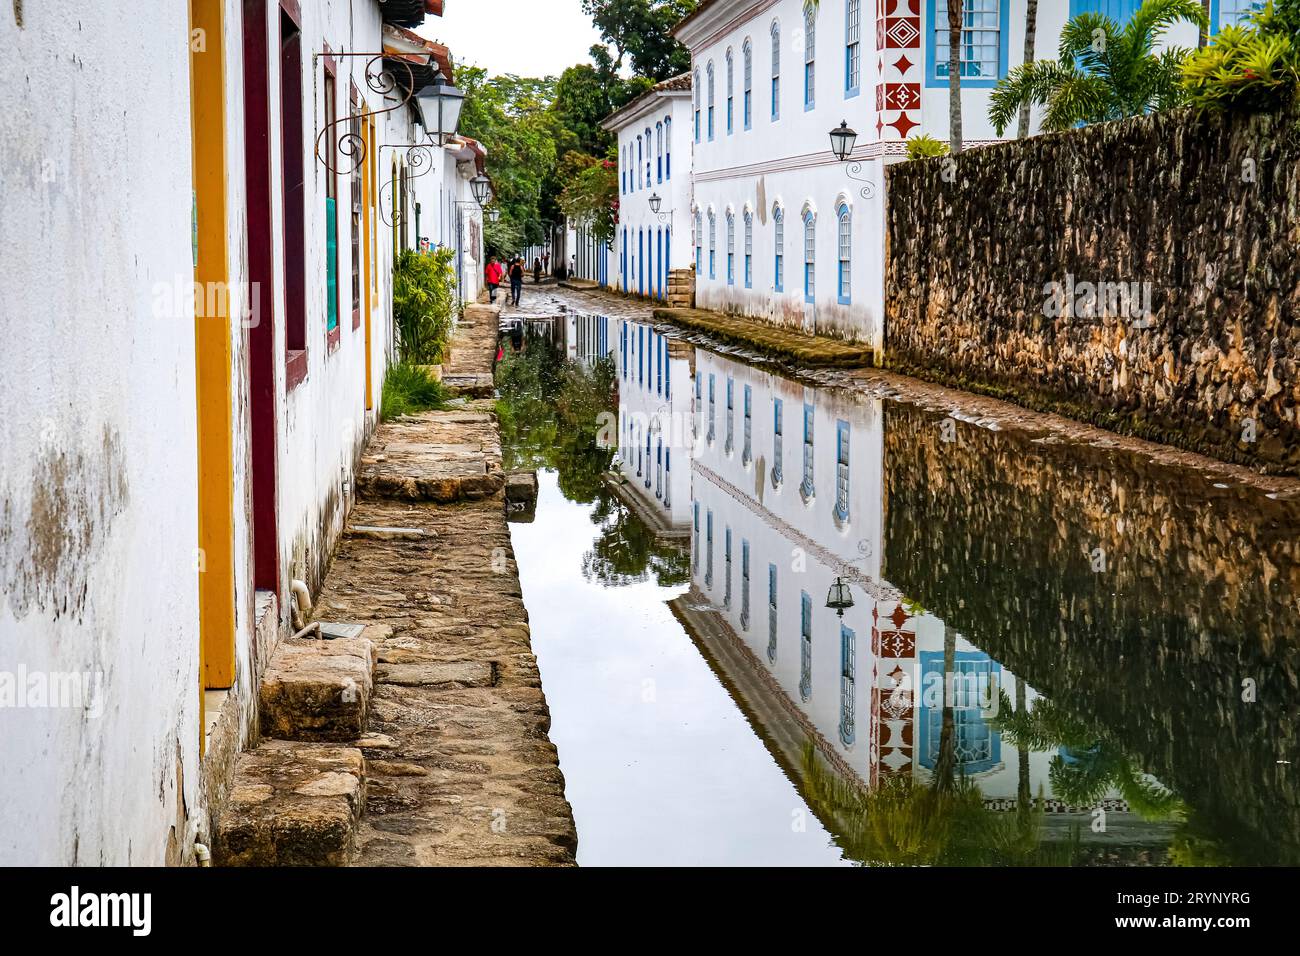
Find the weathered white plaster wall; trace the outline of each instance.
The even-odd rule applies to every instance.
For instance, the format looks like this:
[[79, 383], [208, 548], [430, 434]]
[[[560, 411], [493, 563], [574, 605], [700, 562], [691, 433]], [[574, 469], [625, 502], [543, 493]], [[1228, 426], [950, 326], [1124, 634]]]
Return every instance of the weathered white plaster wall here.
[[12, 412], [0, 422], [0, 674], [90, 674], [98, 682], [89, 707], [0, 708], [0, 863], [160, 864], [167, 859], [169, 839], [182, 840], [184, 808], [196, 802], [198, 775], [195, 364], [193, 316], [155, 305], [155, 288], [192, 281], [188, 7], [163, 0], [132, 0], [129, 13], [97, 4], [74, 9], [26, 3], [21, 29], [8, 6], [0, 15], [0, 83], [13, 95], [0, 117], [0, 244], [7, 259], [0, 280], [0, 401]]

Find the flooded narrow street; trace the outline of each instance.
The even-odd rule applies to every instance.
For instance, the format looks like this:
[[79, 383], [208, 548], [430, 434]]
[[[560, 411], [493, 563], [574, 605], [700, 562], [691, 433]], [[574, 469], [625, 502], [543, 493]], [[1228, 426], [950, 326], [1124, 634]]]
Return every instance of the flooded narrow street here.
[[497, 374], [506, 469], [539, 469], [537, 512], [511, 528], [568, 797], [577, 817], [580, 864], [829, 864], [1099, 865], [1294, 864], [1300, 857], [1295, 751], [1298, 505], [1107, 447], [1036, 439], [848, 389], [816, 387], [674, 338], [635, 320], [571, 314], [530, 324], [521, 350], [507, 350]]

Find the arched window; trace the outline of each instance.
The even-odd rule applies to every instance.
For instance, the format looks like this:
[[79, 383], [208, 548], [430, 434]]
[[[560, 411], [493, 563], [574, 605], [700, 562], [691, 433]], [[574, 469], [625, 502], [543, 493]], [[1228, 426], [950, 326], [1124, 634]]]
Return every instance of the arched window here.
[[773, 20], [770, 30], [771, 44], [771, 119], [776, 122], [780, 117], [780, 94], [781, 54], [781, 39], [779, 21]]
[[637, 188], [642, 188], [641, 176], [642, 174], [643, 150], [643, 144], [642, 139], [639, 135], [637, 138]]
[[709, 278], [713, 280], [716, 276], [716, 217], [715, 212], [711, 209], [708, 214], [709, 226]]
[[846, 746], [852, 746], [855, 740], [856, 678], [856, 636], [853, 630], [841, 624], [841, 675], [839, 732], [842, 743]]
[[804, 287], [805, 301], [809, 303], [815, 302], [815, 230], [816, 218], [814, 213], [810, 210], [805, 213], [804, 220]]
[[752, 123], [752, 100], [753, 66], [752, 45], [750, 40], [746, 39], [743, 46], [743, 102], [742, 106], [743, 114], [743, 125], [745, 130], [751, 129]]
[[811, 697], [812, 689], [812, 610], [811, 599], [807, 592], [801, 591], [800, 626], [800, 671], [799, 692], [802, 700], [806, 701]]
[[735, 279], [735, 221], [734, 212], [729, 210], [726, 215], [727, 219], [727, 285], [734, 285]]
[[726, 69], [726, 129], [729, 136], [733, 132], [734, 110], [734, 59], [733, 52], [729, 47], [725, 53]]
[[707, 90], [707, 134], [709, 142], [714, 139], [715, 79], [715, 74], [713, 62], [711, 60], [706, 67], [708, 89]]
[[645, 154], [645, 184], [648, 189], [652, 183], [652, 157], [651, 153], [652, 143], [652, 130], [648, 127], [644, 130]]
[[694, 97], [694, 141], [699, 144], [701, 137], [701, 81], [699, 68], [694, 71], [693, 81]]
[[662, 183], [664, 178], [664, 128], [662, 122], [656, 124], [656, 167], [657, 181]]
[[784, 209], [778, 204], [774, 206], [773, 213], [775, 248], [774, 275], [775, 292], [783, 292], [784, 280], [784, 245], [785, 241], [784, 224]]
[[846, 96], [855, 96], [860, 92], [861, 78], [861, 0], [847, 0], [846, 11], [846, 50], [845, 59], [846, 71], [845, 84]]
[[804, 81], [804, 98], [805, 110], [812, 110], [815, 104], [815, 38], [817, 5], [810, 0], [806, 0], [804, 10], [804, 60], [805, 64]]
[[695, 236], [696, 258], [696, 271], [697, 275], [703, 274], [703, 221], [702, 212], [697, 209], [695, 216]]
[[753, 274], [752, 264], [753, 256], [753, 214], [751, 210], [746, 209], [744, 216], [744, 284], [746, 289], [752, 288]]
[[672, 131], [672, 121], [670, 117], [666, 117], [663, 122], [665, 146], [665, 171], [664, 178], [671, 181], [671, 153]]
[[842, 204], [838, 211], [838, 303], [846, 305], [851, 303], [852, 220], [851, 213], [846, 203]]

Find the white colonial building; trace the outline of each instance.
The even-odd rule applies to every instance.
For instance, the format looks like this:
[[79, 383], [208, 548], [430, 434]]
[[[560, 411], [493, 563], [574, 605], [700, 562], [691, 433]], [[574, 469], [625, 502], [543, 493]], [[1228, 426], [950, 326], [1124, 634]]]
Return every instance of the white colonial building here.
[[619, 207], [618, 228], [612, 252], [612, 264], [606, 284], [619, 290], [668, 302], [670, 286], [675, 285], [689, 292], [691, 263], [689, 218], [691, 191], [690, 75], [683, 75], [663, 82], [608, 117], [601, 125], [618, 137]]
[[[866, 342], [879, 349], [883, 345], [884, 165], [904, 158], [907, 139], [922, 134], [949, 139], [947, 6], [943, 0], [706, 0], [673, 33], [692, 52], [693, 238], [697, 306]], [[997, 139], [987, 115], [993, 85], [1024, 59], [1027, 0], [967, 0], [962, 58], [963, 139], [966, 146], [977, 146]], [[1092, 9], [1125, 21], [1139, 5], [1139, 0], [1057, 0], [1037, 3], [1035, 58], [1055, 58], [1061, 29], [1071, 16]], [[843, 122], [857, 133], [856, 147], [844, 163], [833, 155], [829, 133]], [[1214, 8], [1215, 24], [1239, 20], [1251, 0], [1220, 0]], [[1166, 43], [1196, 46], [1196, 29], [1185, 23], [1169, 33]]]

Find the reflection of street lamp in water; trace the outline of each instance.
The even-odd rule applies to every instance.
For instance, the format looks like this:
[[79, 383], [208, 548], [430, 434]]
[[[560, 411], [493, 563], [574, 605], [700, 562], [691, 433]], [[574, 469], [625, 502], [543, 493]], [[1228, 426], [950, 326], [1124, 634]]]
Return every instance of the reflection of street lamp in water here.
[[848, 582], [842, 577], [837, 576], [832, 583], [828, 591], [826, 606], [837, 611], [838, 616], [843, 617], [844, 610], [853, 607], [855, 603], [852, 597]]

